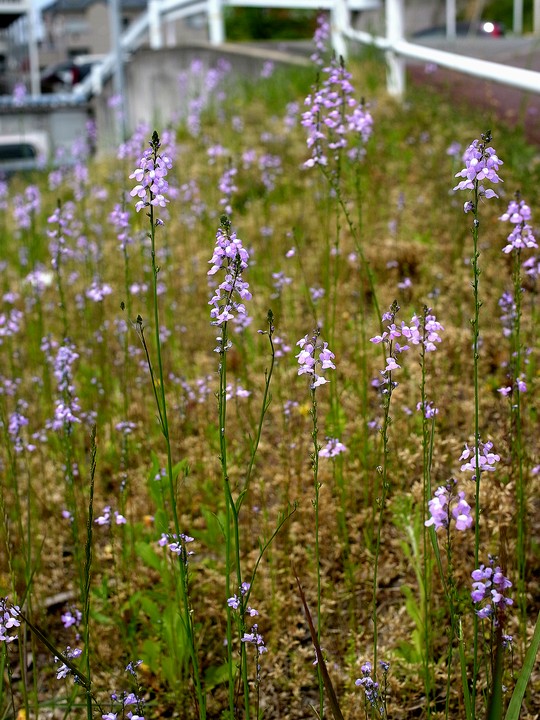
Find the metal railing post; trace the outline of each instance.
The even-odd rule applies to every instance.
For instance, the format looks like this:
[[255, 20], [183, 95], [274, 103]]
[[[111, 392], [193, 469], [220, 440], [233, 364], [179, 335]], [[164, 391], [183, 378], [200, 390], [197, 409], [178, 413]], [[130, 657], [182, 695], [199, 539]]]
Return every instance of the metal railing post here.
[[208, 14], [209, 36], [210, 43], [213, 45], [218, 45], [225, 42], [225, 28], [222, 4], [221, 0], [208, 0]]
[[161, 24], [160, 0], [149, 0], [148, 6], [149, 26], [149, 37], [150, 47], [153, 49], [161, 49], [163, 46], [163, 42]]
[[395, 44], [403, 40], [404, 36], [404, 0], [386, 0], [386, 37], [390, 44], [390, 49], [386, 52], [387, 70], [387, 89], [390, 95], [398, 97], [403, 97], [405, 90], [405, 63], [404, 59], [396, 54], [392, 49]]
[[447, 39], [452, 40], [456, 39], [456, 0], [446, 0], [445, 18], [446, 20], [446, 35]]
[[347, 7], [346, 0], [333, 0], [330, 12], [331, 36], [332, 47], [337, 57], [341, 57], [346, 61], [348, 50], [344, 32], [349, 25], [349, 11]]

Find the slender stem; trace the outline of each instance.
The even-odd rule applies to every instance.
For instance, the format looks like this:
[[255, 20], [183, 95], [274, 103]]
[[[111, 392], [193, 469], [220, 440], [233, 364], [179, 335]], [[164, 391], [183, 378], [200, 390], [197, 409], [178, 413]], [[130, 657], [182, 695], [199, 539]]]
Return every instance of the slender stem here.
[[[423, 545], [423, 596], [421, 600], [423, 626], [424, 630], [424, 678], [426, 698], [426, 710], [427, 718], [431, 718], [431, 675], [430, 671], [431, 649], [431, 621], [430, 606], [431, 584], [431, 565], [428, 559], [428, 529], [425, 524], [428, 514], [428, 504], [431, 497], [431, 457], [430, 448], [433, 438], [433, 433], [430, 438], [428, 419], [426, 415], [427, 404], [426, 387], [426, 353], [425, 349], [426, 333], [425, 322], [428, 309], [424, 307], [423, 340], [421, 347], [421, 396], [422, 430], [423, 470], [423, 494], [422, 517]], [[434, 418], [431, 425], [433, 430]]]
[[[155, 218], [153, 201], [155, 197], [153, 191], [149, 188], [148, 216], [149, 220], [149, 236], [151, 243], [151, 255], [155, 338], [158, 373], [157, 383], [153, 373], [147, 346], [143, 341], [151, 376], [153, 390], [160, 421], [161, 430], [165, 441], [167, 458], [167, 475], [171, 510], [177, 542], [181, 542], [181, 535], [177, 507], [177, 502], [170, 436], [170, 429], [168, 423], [167, 406], [163, 365], [160, 336], [160, 321], [158, 297], [158, 275], [160, 270], [156, 263], [155, 229], [159, 223]], [[206, 716], [206, 702], [201, 683], [199, 668], [195, 645], [193, 619], [190, 605], [186, 557], [179, 553], [178, 562], [181, 578], [183, 614], [182, 620], [187, 636], [199, 716], [203, 720]], [[158, 161], [160, 144], [158, 134], [154, 132], [151, 143], [154, 164]], [[138, 318], [138, 324], [142, 340], [142, 319]]]
[[88, 680], [88, 685], [86, 689], [87, 715], [88, 720], [92, 720], [92, 707], [90, 651], [90, 578], [92, 559], [93, 504], [94, 502], [94, 494], [97, 450], [96, 437], [97, 429], [94, 424], [91, 435], [91, 456], [90, 479], [90, 490], [88, 510], [87, 529], [87, 535], [85, 553], [83, 605], [84, 649], [85, 654], [86, 676]]
[[[382, 538], [382, 527], [386, 502], [390, 488], [388, 474], [389, 442], [388, 430], [392, 421], [390, 415], [391, 398], [395, 387], [391, 370], [385, 370], [383, 396], [383, 421], [381, 430], [382, 440], [382, 465], [376, 469], [381, 474], [382, 488], [382, 493], [378, 501], [379, 509], [377, 525], [372, 590], [373, 651], [373, 667], [374, 679], [377, 679], [378, 639], [377, 593], [378, 587], [378, 571]], [[386, 365], [386, 352], [383, 346], [387, 345], [388, 357], [393, 357], [393, 339], [381, 343]], [[399, 310], [399, 306], [395, 300], [391, 305], [389, 320], [390, 324], [394, 323], [395, 317]]]
[[[473, 337], [473, 376], [474, 398], [474, 430], [475, 452], [475, 537], [474, 552], [475, 568], [479, 567], [480, 523], [480, 481], [481, 477], [479, 460], [480, 444], [479, 419], [480, 415], [479, 400], [479, 317], [481, 305], [479, 298], [479, 280], [480, 276], [478, 243], [480, 222], [478, 215], [479, 189], [479, 181], [475, 180], [474, 189], [472, 238], [473, 236], [472, 283], [474, 299], [474, 316], [471, 322]], [[478, 669], [478, 649], [479, 621], [475, 612], [473, 618], [473, 670], [471, 688], [471, 700], [473, 711], [476, 706], [476, 700]]]
[[[319, 509], [319, 500], [320, 486], [318, 478], [319, 460], [318, 427], [317, 401], [316, 398], [316, 388], [312, 388], [311, 392], [312, 438], [313, 443], [312, 464], [315, 496], [313, 502], [315, 514], [315, 557], [317, 584], [317, 640], [320, 648], [322, 619], [321, 612], [322, 584], [320, 561], [319, 524], [320, 524]], [[317, 663], [319, 690], [319, 716], [322, 720], [324, 712], [324, 687], [321, 669]]]
[[522, 409], [520, 383], [521, 379], [521, 326], [522, 306], [521, 297], [522, 293], [521, 280], [521, 251], [517, 247], [514, 252], [513, 277], [515, 308], [515, 316], [513, 326], [511, 355], [512, 381], [511, 403], [512, 425], [511, 440], [512, 466], [517, 469], [516, 489], [517, 499], [517, 553], [518, 575], [518, 601], [521, 631], [520, 636], [525, 639], [526, 631], [525, 561], [526, 541], [526, 502], [524, 482], [524, 466], [522, 428]]

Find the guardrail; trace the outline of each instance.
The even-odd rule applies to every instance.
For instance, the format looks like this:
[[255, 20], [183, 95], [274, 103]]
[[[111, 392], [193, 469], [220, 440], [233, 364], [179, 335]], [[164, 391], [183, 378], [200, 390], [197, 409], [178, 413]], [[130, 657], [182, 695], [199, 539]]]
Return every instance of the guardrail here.
[[[407, 59], [431, 63], [476, 77], [494, 81], [531, 92], [540, 93], [540, 73], [503, 64], [449, 52], [409, 42], [405, 39], [404, 32], [405, 0], [385, 0], [386, 36], [376, 36], [354, 29], [350, 20], [352, 10], [365, 10], [379, 8], [381, 0], [149, 0], [148, 10], [121, 35], [121, 48], [124, 55], [133, 52], [148, 35], [151, 48], [157, 49], [163, 46], [162, 27], [163, 19], [177, 19], [203, 13], [207, 13], [210, 44], [219, 45], [225, 41], [224, 21], [223, 14], [224, 7], [247, 7], [321, 9], [329, 10], [331, 17], [331, 42], [336, 54], [347, 57], [348, 43], [354, 42], [377, 47], [385, 52], [388, 66], [387, 83], [388, 92], [395, 96], [402, 96], [405, 91], [405, 72]], [[78, 86], [76, 93], [80, 97], [99, 92], [105, 79], [111, 76], [117, 56], [110, 54], [101, 65], [96, 67], [90, 77]]]
[[[406, 83], [405, 79], [406, 59], [418, 60], [433, 64], [476, 77], [493, 81], [531, 92], [540, 93], [540, 73], [525, 69], [440, 50], [406, 41], [404, 34], [404, 0], [386, 0], [386, 37], [375, 36], [353, 29], [349, 21], [339, 28], [345, 38], [385, 50], [388, 67], [387, 78], [387, 89], [390, 94], [399, 97], [403, 96]], [[335, 0], [339, 4], [344, 0]]]

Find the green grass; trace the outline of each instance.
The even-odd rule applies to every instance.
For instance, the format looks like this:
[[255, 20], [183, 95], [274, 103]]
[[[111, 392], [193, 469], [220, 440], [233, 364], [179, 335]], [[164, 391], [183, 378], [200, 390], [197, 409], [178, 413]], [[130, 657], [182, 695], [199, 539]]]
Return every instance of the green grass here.
[[[135, 692], [145, 698], [144, 718], [203, 716], [192, 669], [197, 666], [208, 719], [226, 717], [232, 704], [238, 717], [309, 718], [320, 703], [312, 635], [319, 629], [327, 683], [333, 687], [330, 711], [351, 719], [364, 715], [363, 692], [355, 684], [365, 660], [373, 661], [373, 611], [377, 619], [377, 656], [390, 662], [387, 717], [465, 717], [459, 652], [469, 673], [473, 663], [470, 574], [474, 567], [474, 532], [452, 534], [452, 568], [447, 567], [443, 533], [439, 533], [440, 560], [449, 577], [464, 642], [447, 639], [450, 618], [430, 539], [423, 538], [425, 463], [433, 489], [458, 476], [472, 506], [475, 484], [458, 469], [464, 443], [475, 444], [472, 347], [471, 222], [462, 209], [468, 193], [451, 193], [460, 164], [445, 153], [453, 140], [465, 147], [487, 129], [483, 112], [461, 112], [428, 91], [414, 90], [402, 106], [384, 95], [383, 67], [371, 57], [352, 63], [357, 97], [365, 96], [375, 121], [361, 166], [342, 159], [340, 196], [352, 227], [321, 173], [301, 167], [309, 155], [302, 126], [285, 128], [286, 104], [298, 101], [297, 121], [315, 73], [280, 70], [263, 83], [229, 86], [225, 100], [203, 114], [200, 136], [193, 137], [184, 126], [174, 129], [175, 148], [170, 183], [180, 188], [155, 231], [155, 257], [151, 252], [148, 219], [127, 196], [137, 158], [88, 164], [89, 175], [74, 206], [68, 245], [78, 252], [60, 263], [66, 328], [55, 275], [39, 296], [25, 278], [37, 261], [51, 272], [47, 217], [76, 197], [77, 183], [69, 173], [60, 188], [48, 189], [46, 175], [11, 179], [1, 237], [3, 312], [22, 311], [19, 329], [0, 338], [2, 448], [0, 595], [9, 595], [58, 653], [81, 644], [59, 618], [71, 605], [90, 615], [89, 626], [78, 630], [88, 642], [79, 670], [92, 681], [91, 697], [69, 680], [57, 680], [50, 649], [23, 632], [3, 653], [0, 717], [42, 717], [50, 706], [72, 718], [111, 712], [110, 693]], [[528, 392], [521, 397], [521, 440], [528, 518], [525, 548], [524, 622], [520, 622], [517, 597], [516, 467], [510, 463], [513, 432], [508, 402], [499, 395], [511, 349], [499, 320], [498, 298], [512, 287], [512, 264], [502, 251], [509, 228], [497, 220], [518, 188], [538, 217], [540, 168], [520, 135], [489, 118], [495, 148], [503, 160], [501, 198], [480, 203], [480, 332], [479, 385], [481, 438], [492, 440], [503, 461], [482, 483], [479, 537], [481, 563], [497, 554], [515, 585], [506, 630], [514, 636], [514, 664], [505, 654], [503, 706], [507, 706], [538, 615], [537, 474], [537, 285], [524, 280], [521, 327]], [[380, 320], [360, 252], [366, 256], [381, 312], [397, 299], [404, 322], [428, 304], [446, 329], [439, 349], [424, 363], [425, 392], [439, 409], [432, 439], [417, 410], [423, 378], [418, 348], [405, 353], [385, 425], [386, 449], [376, 428], [386, 415], [371, 382], [384, 366], [380, 348], [367, 340], [380, 332]], [[237, 169], [230, 222], [252, 257], [244, 276], [254, 297], [246, 305], [253, 324], [239, 335], [230, 327], [231, 351], [216, 354], [216, 328], [210, 325], [208, 269], [221, 216], [219, 178], [231, 162]], [[59, 395], [57, 381], [39, 346], [46, 335], [59, 344], [66, 334], [76, 348], [71, 394], [79, 397], [81, 422], [46, 431]], [[319, 326], [336, 357], [330, 384], [311, 392], [305, 376], [297, 376], [296, 342]], [[492, 678], [488, 628], [480, 627], [477, 717], [485, 715]], [[41, 187], [41, 205], [28, 229], [16, 228], [12, 207], [29, 182]], [[252, 583], [249, 600], [259, 617], [228, 615], [227, 602], [239, 577]], [[157, 542], [164, 531], [193, 536], [187, 568]], [[130, 212], [127, 265], [109, 215], [116, 203]], [[29, 422], [20, 433], [36, 449], [17, 452], [8, 421], [18, 406]], [[528, 655], [526, 673], [532, 673], [521, 717], [538, 714], [538, 673]], [[239, 641], [256, 621], [268, 647], [257, 673], [254, 648]], [[336, 460], [321, 458], [313, 443], [324, 446], [326, 436], [339, 437], [348, 450]], [[126, 517], [127, 523], [87, 527], [89, 508], [98, 519], [106, 506]], [[280, 158], [272, 190], [264, 185], [259, 164], [264, 154]], [[220, 379], [251, 394], [229, 397], [219, 411]], [[85, 295], [94, 278], [113, 290], [98, 303]], [[277, 292], [272, 274], [283, 272], [291, 281]], [[210, 164], [207, 149], [219, 143], [226, 151]], [[296, 572], [315, 626], [308, 628]], [[123, 671], [129, 661], [142, 660], [135, 677]], [[273, 355], [267, 334], [269, 308], [273, 314]], [[421, 578], [429, 570], [429, 615]], [[200, 203], [183, 188], [191, 180], [196, 182]], [[117, 424], [134, 422], [133, 433], [122, 435]], [[310, 288], [325, 288], [325, 296], [314, 302]], [[97, 425], [95, 474], [91, 428]], [[373, 606], [373, 569], [378, 561], [378, 579]], [[155, 377], [152, 385], [141, 329]], [[256, 158], [250, 165], [242, 155], [253, 149]], [[74, 514], [74, 524], [61, 517], [66, 509]], [[320, 528], [315, 534], [315, 497]], [[157, 307], [151, 287], [157, 279]], [[20, 670], [27, 653], [33, 662]], [[397, 287], [407, 277], [412, 287]]]

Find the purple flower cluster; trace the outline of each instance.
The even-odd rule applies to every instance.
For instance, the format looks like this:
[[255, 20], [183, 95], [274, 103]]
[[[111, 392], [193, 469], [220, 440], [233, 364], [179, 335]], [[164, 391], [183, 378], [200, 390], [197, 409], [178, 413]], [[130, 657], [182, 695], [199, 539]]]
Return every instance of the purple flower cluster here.
[[503, 326], [503, 335], [508, 338], [512, 333], [512, 329], [517, 316], [516, 304], [513, 296], [511, 292], [505, 290], [498, 302], [498, 305], [501, 311], [500, 319]]
[[110, 506], [105, 506], [104, 510], [102, 515], [96, 518], [95, 523], [101, 526], [110, 526], [112, 521], [112, 517], [114, 514], [114, 521], [116, 525], [127, 524], [127, 519], [116, 510], [112, 514]]
[[251, 618], [259, 615], [258, 611], [250, 606], [243, 608], [243, 599], [248, 593], [250, 589], [250, 583], [244, 581], [240, 587], [239, 591], [239, 595], [235, 594], [227, 600], [227, 605], [234, 610], [239, 610], [243, 613], [248, 614]]
[[168, 156], [159, 152], [161, 145], [158, 134], [154, 131], [150, 145], [144, 152], [138, 163], [138, 167], [128, 178], [136, 180], [137, 184], [130, 192], [130, 196], [139, 198], [135, 207], [137, 212], [149, 206], [156, 206], [165, 207], [168, 202], [166, 195], [169, 189], [168, 181], [164, 178], [172, 167], [172, 161]]
[[22, 413], [27, 411], [28, 405], [25, 400], [19, 399], [17, 403], [17, 409], [9, 415], [8, 424], [8, 433], [12, 442], [15, 453], [19, 454], [24, 451], [33, 452], [36, 448], [36, 446], [25, 441], [25, 436], [24, 428], [29, 425], [29, 419]]
[[[493, 442], [488, 442], [484, 443], [480, 442], [478, 452], [478, 463], [480, 473], [487, 471], [493, 472], [496, 469], [495, 464], [500, 461], [500, 456], [492, 452]], [[470, 447], [465, 443], [465, 448], [460, 456], [460, 460], [468, 461], [461, 465], [460, 470], [463, 472], [468, 472], [476, 473], [476, 446]]]
[[49, 425], [55, 431], [66, 429], [70, 430], [72, 424], [82, 422], [78, 416], [81, 410], [78, 399], [75, 394], [75, 387], [73, 383], [73, 375], [72, 366], [79, 356], [75, 351], [74, 347], [68, 340], [64, 344], [59, 347], [54, 362], [53, 372], [57, 382], [57, 387], [60, 397], [55, 402], [55, 417]]
[[[231, 229], [230, 222], [226, 217], [222, 217], [221, 226], [216, 233], [216, 243], [212, 257], [209, 262], [212, 266], [207, 274], [211, 276], [217, 273], [220, 269], [225, 269], [225, 278], [219, 285], [208, 304], [213, 306], [211, 311], [212, 325], [222, 326], [230, 320], [234, 320], [235, 314], [242, 315], [247, 315], [243, 301], [250, 300], [249, 284], [242, 279], [242, 274], [248, 266], [249, 255], [242, 242]], [[216, 351], [221, 352], [227, 350], [219, 345]], [[240, 301], [235, 298], [236, 294]]]
[[219, 201], [222, 211], [227, 215], [232, 215], [232, 195], [239, 190], [235, 183], [235, 178], [237, 174], [237, 170], [234, 166], [230, 165], [224, 172], [219, 181], [219, 189], [222, 194], [222, 196]]
[[25, 189], [23, 195], [15, 195], [13, 198], [13, 215], [15, 226], [19, 229], [30, 229], [32, 225], [32, 220], [34, 215], [39, 212], [41, 205], [41, 194], [39, 188], [34, 185], [28, 185]]
[[321, 448], [319, 453], [319, 457], [334, 458], [343, 453], [347, 450], [346, 446], [342, 443], [336, 438], [327, 438], [327, 442], [325, 446]]
[[240, 641], [251, 644], [256, 647], [257, 655], [267, 652], [267, 648], [264, 643], [264, 640], [262, 636], [258, 631], [258, 624], [255, 623], [252, 627], [252, 632], [248, 633], [246, 631]]
[[71, 627], [78, 627], [82, 621], [82, 615], [81, 611], [74, 607], [67, 609], [61, 616], [62, 623], [65, 629], [69, 629]]
[[109, 220], [117, 232], [117, 237], [120, 243], [120, 249], [124, 251], [126, 247], [132, 243], [132, 240], [129, 233], [129, 218], [130, 220], [129, 212], [123, 208], [121, 204], [116, 204], [109, 216]]
[[75, 231], [73, 224], [75, 212], [75, 207], [74, 203], [69, 201], [61, 205], [59, 205], [47, 221], [50, 226], [46, 233], [50, 239], [49, 250], [52, 260], [52, 265], [55, 270], [59, 269], [63, 259], [73, 255], [73, 250], [67, 246], [67, 239], [74, 235]]
[[386, 717], [386, 711], [385, 704], [386, 700], [385, 696], [386, 680], [390, 666], [388, 662], [380, 660], [379, 664], [382, 670], [385, 682], [382, 693], [379, 683], [372, 678], [372, 664], [366, 661], [361, 667], [362, 677], [355, 681], [355, 686], [363, 688], [366, 703], [382, 717]]
[[106, 296], [110, 295], [113, 291], [110, 285], [99, 281], [99, 279], [94, 279], [90, 286], [86, 291], [86, 297], [94, 302], [102, 302]]
[[17, 635], [13, 633], [14, 629], [20, 627], [19, 612], [19, 607], [9, 602], [8, 598], [6, 597], [0, 599], [0, 642], [7, 644], [17, 640]]
[[439, 412], [438, 408], [434, 406], [432, 401], [429, 401], [424, 404], [420, 400], [416, 406], [416, 411], [423, 411], [425, 419], [431, 419], [435, 417]]
[[366, 143], [372, 132], [373, 119], [363, 104], [357, 102], [353, 95], [354, 91], [351, 81], [351, 75], [340, 62], [332, 61], [331, 65], [321, 70], [325, 76], [321, 86], [315, 89], [305, 100], [305, 105], [309, 108], [302, 116], [302, 124], [308, 132], [307, 146], [311, 151], [311, 158], [304, 163], [305, 167], [312, 167], [316, 165], [328, 166], [327, 150], [336, 155], [339, 150], [349, 146], [349, 137], [352, 137], [355, 145], [360, 141]]
[[11, 337], [19, 332], [23, 318], [23, 313], [14, 307], [5, 313], [0, 313], [0, 347], [3, 343], [3, 338]]
[[[481, 142], [476, 138], [464, 153], [463, 158], [466, 167], [454, 176], [465, 178], [452, 189], [456, 190], [473, 189], [477, 188], [478, 195], [487, 199], [499, 196], [490, 188], [485, 189], [482, 183], [486, 181], [496, 184], [502, 181], [498, 174], [499, 167], [504, 163], [498, 157], [494, 149], [487, 144], [491, 141], [491, 133], [481, 134]], [[469, 201], [464, 204], [465, 213], [474, 210], [473, 202]]]
[[[69, 645], [64, 652], [64, 656], [70, 659], [76, 658], [82, 656], [82, 650], [78, 648], [72, 648]], [[62, 679], [66, 677], [72, 673], [71, 669], [63, 662], [60, 667], [56, 671], [56, 675], [57, 679]], [[54, 658], [55, 663], [59, 661], [59, 657]]]
[[319, 338], [320, 334], [319, 329], [311, 336], [307, 335], [295, 344], [301, 348], [301, 352], [296, 356], [299, 366], [298, 375], [307, 374], [312, 375], [313, 381], [310, 385], [312, 390], [329, 382], [322, 373], [328, 370], [336, 370], [335, 366], [333, 362], [334, 354], [329, 350], [327, 342], [321, 342]]
[[423, 318], [414, 314], [408, 325], [403, 320], [399, 326], [395, 324], [395, 317], [400, 308], [394, 303], [388, 312], [383, 315], [382, 321], [390, 321], [384, 332], [369, 339], [371, 343], [377, 344], [383, 342], [391, 348], [385, 371], [394, 370], [401, 367], [396, 361], [395, 355], [410, 349], [410, 345], [397, 343], [397, 338], [405, 338], [407, 343], [414, 345], [423, 345], [425, 352], [433, 352], [437, 349], [437, 345], [442, 341], [440, 334], [445, 329], [429, 311]]
[[464, 531], [470, 528], [473, 523], [473, 518], [471, 514], [471, 508], [465, 499], [465, 494], [462, 490], [456, 494], [453, 492], [455, 483], [450, 483], [437, 489], [434, 496], [428, 503], [430, 518], [425, 521], [425, 526], [428, 527], [434, 526], [435, 530], [442, 528], [448, 528], [452, 517], [454, 518], [456, 530]]
[[488, 568], [483, 563], [480, 567], [472, 572], [471, 576], [473, 580], [471, 596], [472, 601], [477, 605], [482, 605], [475, 611], [479, 618], [485, 618], [492, 617], [496, 609], [502, 611], [508, 606], [513, 605], [513, 600], [504, 594], [506, 590], [512, 587], [512, 583], [502, 572], [500, 566], [495, 566], [495, 559], [490, 556]]
[[194, 538], [181, 532], [180, 535], [162, 533], [160, 540], [158, 541], [158, 545], [162, 547], [167, 547], [171, 553], [176, 554], [183, 563], [187, 566], [189, 557], [195, 555], [194, 551], [187, 551], [187, 545], [195, 540]]
[[507, 254], [514, 250], [520, 250], [526, 248], [537, 248], [538, 246], [529, 223], [531, 219], [531, 211], [529, 206], [521, 199], [517, 199], [510, 202], [507, 211], [498, 219], [504, 222], [511, 222], [514, 226], [507, 239], [507, 245], [503, 248], [503, 252]]
[[316, 50], [311, 56], [311, 60], [317, 65], [322, 67], [324, 64], [324, 57], [328, 52], [328, 47], [330, 35], [330, 25], [327, 15], [320, 13], [317, 18], [317, 26], [313, 38]]
[[[120, 716], [122, 719], [126, 718], [129, 720], [144, 720], [144, 699], [131, 692], [128, 693], [124, 691], [123, 693], [112, 693], [111, 698], [114, 703], [121, 703], [121, 709]], [[126, 667], [126, 672], [136, 677], [136, 668], [140, 665], [142, 661], [130, 662]], [[102, 715], [102, 720], [118, 720], [119, 712], [110, 712]], [[129, 706], [136, 706], [136, 712], [124, 710]]]

